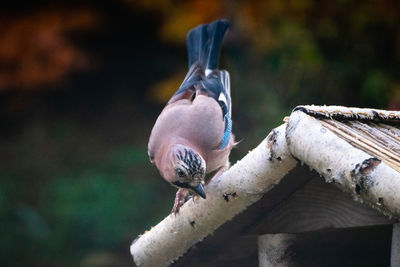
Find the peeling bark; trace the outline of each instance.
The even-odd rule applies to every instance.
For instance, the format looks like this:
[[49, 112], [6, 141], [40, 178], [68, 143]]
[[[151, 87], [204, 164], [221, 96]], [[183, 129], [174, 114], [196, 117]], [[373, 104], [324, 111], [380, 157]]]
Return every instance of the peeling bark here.
[[342, 190], [352, 194], [355, 198], [362, 202], [366, 202], [386, 215], [400, 218], [400, 173], [391, 168], [380, 159], [372, 156], [359, 149], [357, 149], [347, 142], [339, 137], [329, 130], [318, 120], [310, 116], [299, 110], [292, 113], [288, 122], [286, 134], [289, 149], [293, 156], [297, 158], [324, 176], [327, 183], [333, 182], [339, 186]]
[[262, 143], [218, 178], [214, 178], [206, 187], [207, 199], [197, 198], [184, 204], [177, 216], [170, 215], [153, 228], [135, 240], [130, 249], [135, 263], [139, 266], [164, 266], [168, 265], [181, 256], [191, 247], [213, 232], [221, 225], [246, 209], [250, 205], [257, 201], [286, 175], [289, 171], [295, 167], [297, 162], [291, 157], [286, 144], [285, 133], [286, 125], [284, 124], [272, 131]]
[[323, 106], [305, 105], [303, 106], [298, 106], [294, 108], [293, 112], [297, 111], [301, 111], [312, 116], [322, 118], [331, 118], [340, 120], [345, 119], [364, 120], [381, 122], [382, 121], [391, 121], [400, 122], [400, 111], [392, 111], [375, 109], [365, 108], [348, 107], [340, 106]]

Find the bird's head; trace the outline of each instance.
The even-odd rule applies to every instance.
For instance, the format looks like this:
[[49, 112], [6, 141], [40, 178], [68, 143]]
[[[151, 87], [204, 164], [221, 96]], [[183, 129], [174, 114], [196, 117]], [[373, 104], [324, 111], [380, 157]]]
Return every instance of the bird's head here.
[[206, 198], [206, 196], [203, 185], [204, 185], [205, 177], [206, 164], [204, 160], [201, 155], [194, 150], [188, 147], [181, 145], [174, 145], [171, 149], [172, 164], [170, 165], [172, 166], [166, 174], [169, 177], [165, 177], [167, 181], [168, 181], [175, 187], [188, 189], [193, 192], [197, 194], [203, 198]]

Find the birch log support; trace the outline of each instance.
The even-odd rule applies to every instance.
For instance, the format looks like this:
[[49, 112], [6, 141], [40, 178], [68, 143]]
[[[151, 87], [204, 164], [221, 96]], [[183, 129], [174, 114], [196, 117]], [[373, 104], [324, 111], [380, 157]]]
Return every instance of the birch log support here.
[[139, 266], [164, 266], [168, 265], [185, 253], [192, 246], [203, 239], [225, 222], [261, 198], [263, 194], [269, 190], [276, 184], [292, 169], [296, 166], [296, 162], [287, 150], [285, 135], [286, 125], [284, 124], [272, 131], [262, 143], [218, 178], [213, 179], [206, 187], [207, 199], [196, 198], [185, 203], [176, 217], [172, 214], [168, 216], [156, 226], [133, 242], [130, 249], [135, 263]]
[[259, 263], [259, 267], [280, 267], [293, 266], [294, 264], [291, 258], [291, 254], [290, 247], [296, 235], [290, 234], [266, 234], [258, 236], [258, 248], [259, 252], [258, 257]]
[[392, 235], [391, 254], [391, 267], [395, 267], [400, 266], [400, 223], [397, 223], [393, 225]]
[[350, 193], [361, 202], [365, 201], [378, 210], [387, 215], [400, 218], [400, 173], [391, 168], [379, 159], [375, 158], [359, 149], [356, 148], [330, 131], [318, 120], [300, 111], [296, 111], [291, 114], [287, 127], [286, 134], [288, 147], [293, 156], [299, 159], [325, 177], [326, 182], [333, 182], [339, 186], [342, 190]]

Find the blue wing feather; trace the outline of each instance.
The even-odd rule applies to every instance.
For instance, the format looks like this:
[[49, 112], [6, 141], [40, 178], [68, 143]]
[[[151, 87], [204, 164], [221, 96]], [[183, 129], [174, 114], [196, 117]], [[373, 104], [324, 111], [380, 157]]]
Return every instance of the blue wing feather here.
[[220, 149], [224, 149], [229, 143], [232, 130], [232, 121], [229, 115], [227, 113], [225, 116], [226, 129], [225, 129], [221, 144]]

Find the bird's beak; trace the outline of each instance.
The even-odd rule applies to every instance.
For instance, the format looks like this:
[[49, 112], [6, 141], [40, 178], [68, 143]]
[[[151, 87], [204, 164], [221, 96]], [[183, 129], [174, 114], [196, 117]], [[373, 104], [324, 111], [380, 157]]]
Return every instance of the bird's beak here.
[[203, 185], [201, 184], [200, 184], [196, 187], [194, 187], [192, 188], [194, 192], [195, 192], [200, 196], [205, 199], [206, 199], [206, 196]]

